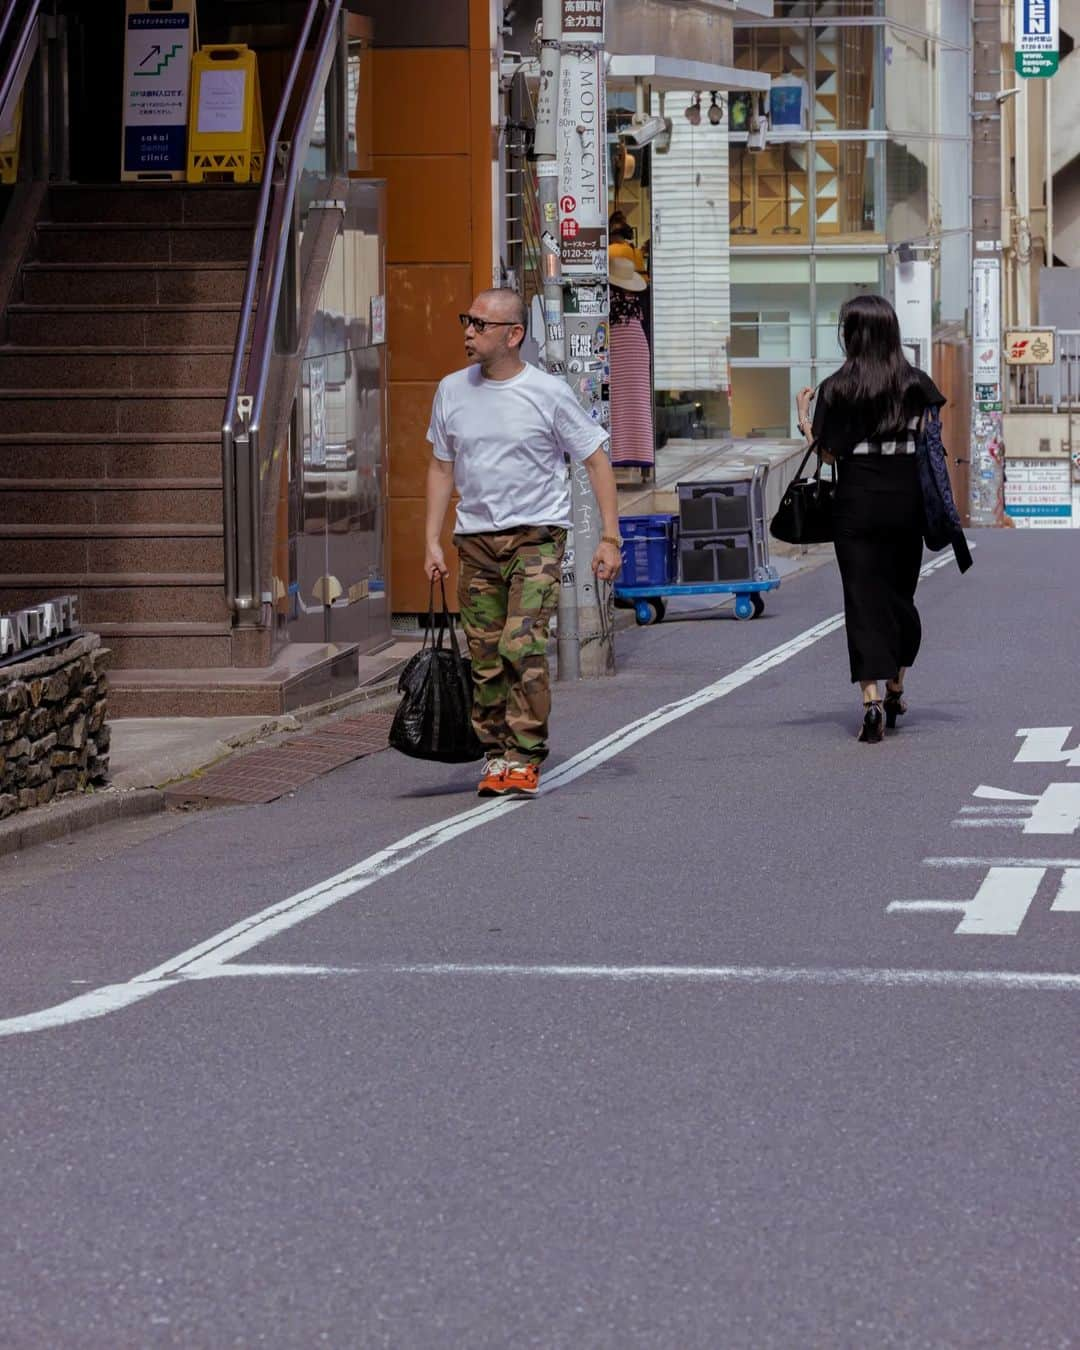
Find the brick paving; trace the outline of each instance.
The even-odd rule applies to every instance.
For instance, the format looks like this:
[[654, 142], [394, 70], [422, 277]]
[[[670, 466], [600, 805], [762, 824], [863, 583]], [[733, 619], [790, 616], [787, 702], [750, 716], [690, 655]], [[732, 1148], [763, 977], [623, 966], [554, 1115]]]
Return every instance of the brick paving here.
[[279, 745], [237, 754], [197, 775], [165, 789], [165, 796], [171, 806], [203, 806], [223, 804], [257, 804], [273, 801], [324, 774], [356, 759], [385, 749], [393, 713], [369, 713], [327, 724], [309, 733], [293, 737]]

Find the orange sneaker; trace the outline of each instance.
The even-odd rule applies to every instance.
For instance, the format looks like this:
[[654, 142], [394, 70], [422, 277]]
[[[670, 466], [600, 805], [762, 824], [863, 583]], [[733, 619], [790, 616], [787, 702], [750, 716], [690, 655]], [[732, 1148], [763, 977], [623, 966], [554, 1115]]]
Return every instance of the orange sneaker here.
[[521, 764], [508, 762], [503, 777], [502, 794], [507, 795], [534, 796], [538, 793], [540, 774], [539, 766], [533, 763]]
[[505, 774], [508, 767], [507, 761], [501, 757], [496, 757], [488, 760], [483, 774], [477, 788], [477, 795], [482, 797], [502, 795], [505, 789]]

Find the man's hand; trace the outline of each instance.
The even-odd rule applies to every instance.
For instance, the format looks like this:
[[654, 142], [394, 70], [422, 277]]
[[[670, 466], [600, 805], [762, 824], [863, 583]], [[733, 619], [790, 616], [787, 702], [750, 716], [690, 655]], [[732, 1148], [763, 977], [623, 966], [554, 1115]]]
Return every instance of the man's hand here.
[[444, 556], [441, 546], [437, 544], [433, 546], [428, 545], [425, 551], [424, 568], [424, 574], [430, 581], [436, 581], [449, 575], [449, 570], [446, 565]]
[[613, 581], [621, 569], [621, 557], [620, 550], [613, 544], [602, 541], [599, 545], [593, 557], [591, 566], [594, 574], [600, 581]]

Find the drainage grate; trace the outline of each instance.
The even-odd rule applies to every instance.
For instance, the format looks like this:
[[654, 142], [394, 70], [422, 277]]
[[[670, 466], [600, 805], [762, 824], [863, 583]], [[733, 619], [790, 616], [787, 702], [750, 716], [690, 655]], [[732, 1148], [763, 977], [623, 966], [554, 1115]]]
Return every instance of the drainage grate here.
[[328, 724], [308, 734], [294, 737], [277, 746], [236, 755], [201, 774], [167, 788], [164, 793], [170, 805], [256, 804], [269, 802], [338, 767], [386, 748], [393, 713], [372, 713]]

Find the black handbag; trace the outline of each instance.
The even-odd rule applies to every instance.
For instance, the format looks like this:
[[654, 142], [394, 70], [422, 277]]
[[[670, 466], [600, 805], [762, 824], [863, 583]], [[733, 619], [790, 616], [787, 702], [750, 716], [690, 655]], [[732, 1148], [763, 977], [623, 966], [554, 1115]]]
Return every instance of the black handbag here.
[[778, 509], [770, 523], [770, 532], [776, 539], [792, 544], [803, 545], [832, 542], [834, 538], [832, 516], [835, 481], [821, 479], [821, 459], [819, 453], [815, 473], [806, 479], [802, 475], [812, 454], [818, 453], [815, 447], [810, 446], [794, 477], [786, 489]]
[[397, 686], [403, 696], [394, 717], [389, 734], [390, 746], [411, 757], [446, 763], [464, 763], [481, 759], [485, 752], [472, 725], [473, 684], [470, 659], [460, 654], [456, 640], [454, 620], [446, 604], [445, 586], [441, 579], [442, 608], [447, 622], [436, 629], [434, 605], [434, 583], [433, 579], [430, 586], [428, 625], [420, 652], [412, 657], [402, 672]]

